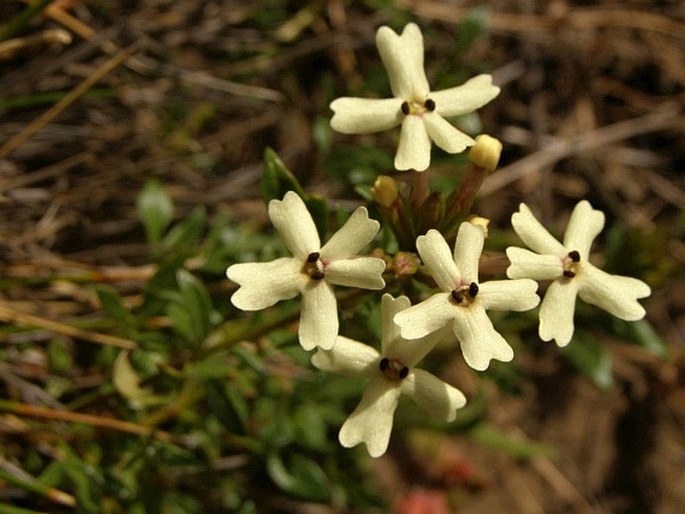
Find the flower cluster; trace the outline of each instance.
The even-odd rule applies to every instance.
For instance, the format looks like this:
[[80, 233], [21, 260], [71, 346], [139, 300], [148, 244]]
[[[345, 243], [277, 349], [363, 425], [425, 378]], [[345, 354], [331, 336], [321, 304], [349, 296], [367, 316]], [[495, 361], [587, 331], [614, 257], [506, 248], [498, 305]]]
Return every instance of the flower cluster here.
[[[304, 350], [316, 350], [311, 363], [322, 370], [369, 379], [360, 403], [344, 423], [338, 436], [342, 446], [351, 447], [363, 442], [374, 458], [386, 452], [400, 394], [406, 394], [429, 413], [450, 422], [467, 400], [461, 391], [416, 366], [440, 341], [457, 338], [466, 363], [475, 370], [486, 370], [492, 360], [511, 361], [515, 351], [494, 327], [486, 311], [528, 311], [540, 303], [537, 280], [551, 281], [540, 307], [540, 337], [563, 346], [571, 340], [576, 295], [625, 320], [637, 320], [646, 313], [637, 300], [651, 294], [648, 285], [636, 279], [609, 275], [589, 263], [591, 243], [604, 226], [604, 215], [582, 200], [574, 209], [562, 245], [543, 228], [524, 203], [512, 217], [513, 228], [530, 250], [511, 246], [506, 252], [511, 263], [505, 280], [479, 281], [479, 261], [485, 244], [487, 220], [459, 223], [453, 251], [441, 232], [432, 228], [417, 237], [414, 244], [425, 270], [437, 286], [436, 291], [414, 306], [406, 296], [381, 296], [382, 329], [379, 350], [341, 335], [334, 285], [380, 291], [385, 288], [386, 261], [377, 257], [358, 255], [377, 235], [381, 224], [370, 218], [365, 207], [356, 208], [347, 221], [322, 247], [314, 221], [301, 197], [291, 190], [280, 200], [270, 200], [267, 214], [292, 255], [264, 263], [239, 263], [228, 267], [227, 277], [240, 286], [230, 299], [240, 310], [255, 311], [302, 294], [298, 337]], [[431, 93], [423, 68], [423, 39], [416, 24], [408, 24], [400, 36], [385, 26], [377, 31], [377, 46], [388, 73], [394, 98], [382, 100], [340, 97], [331, 104], [333, 129], [346, 133], [369, 133], [401, 125], [401, 135], [394, 166], [398, 169], [426, 170], [430, 160], [430, 139], [447, 152], [455, 153], [475, 144], [469, 157], [479, 172], [477, 182], [462, 181], [468, 186], [453, 197], [453, 206], [471, 205], [483, 174], [495, 169], [502, 144], [486, 135], [473, 139], [449, 124], [444, 118], [467, 113], [489, 102], [500, 90], [483, 74], [458, 87]], [[395, 183], [387, 177], [377, 182], [374, 193], [381, 208], [392, 209], [401, 195]]]

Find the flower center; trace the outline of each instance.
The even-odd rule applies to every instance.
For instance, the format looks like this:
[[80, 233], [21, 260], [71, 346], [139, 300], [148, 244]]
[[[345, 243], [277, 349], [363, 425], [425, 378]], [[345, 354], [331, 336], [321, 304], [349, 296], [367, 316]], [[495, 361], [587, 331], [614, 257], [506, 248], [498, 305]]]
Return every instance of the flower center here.
[[435, 101], [429, 98], [422, 102], [416, 100], [408, 101], [404, 101], [401, 105], [401, 110], [404, 115], [408, 115], [412, 114], [416, 115], [420, 115], [425, 113], [434, 111], [436, 107]]
[[320, 252], [313, 252], [308, 255], [305, 263], [303, 268], [303, 272], [309, 275], [311, 279], [315, 280], [319, 280], [323, 279], [325, 275], [324, 272], [325, 266], [323, 262], [320, 258]]
[[570, 278], [574, 278], [580, 270], [580, 255], [578, 251], [573, 250], [568, 253], [568, 255], [562, 259], [563, 272], [563, 276]]
[[379, 366], [380, 370], [387, 379], [396, 381], [401, 380], [407, 377], [409, 373], [409, 368], [403, 364], [399, 359], [390, 359], [385, 357], [380, 360]]
[[471, 305], [474, 301], [478, 293], [479, 289], [478, 284], [472, 281], [469, 285], [463, 285], [451, 291], [451, 295], [454, 302], [460, 306], [467, 307]]

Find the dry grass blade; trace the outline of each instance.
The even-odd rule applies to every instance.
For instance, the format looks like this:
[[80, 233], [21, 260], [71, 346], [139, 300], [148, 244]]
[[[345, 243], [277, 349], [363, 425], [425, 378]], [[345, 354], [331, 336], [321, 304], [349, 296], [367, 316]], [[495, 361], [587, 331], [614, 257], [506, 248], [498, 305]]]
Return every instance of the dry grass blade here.
[[566, 157], [589, 151], [639, 135], [671, 128], [685, 129], [685, 122], [679, 109], [673, 105], [667, 105], [656, 111], [641, 117], [616, 123], [567, 140], [558, 140], [543, 149], [531, 154], [508, 166], [501, 168], [494, 174], [486, 178], [480, 191], [482, 197], [501, 189], [532, 172], [553, 164]]
[[98, 344], [105, 345], [114, 346], [130, 350], [135, 349], [137, 346], [135, 342], [131, 340], [106, 334], [95, 333], [84, 330], [68, 325], [18, 311], [5, 304], [0, 303], [0, 320], [10, 323], [38, 327], [71, 337]]
[[99, 81], [114, 70], [130, 57], [135, 50], [135, 44], [119, 53], [100, 67], [85, 80], [64, 97], [51, 108], [0, 147], [0, 159], [4, 159], [14, 150], [20, 146], [56, 117], [70, 105], [91, 88]]
[[88, 414], [84, 414], [51, 409], [4, 400], [0, 399], [0, 410], [19, 415], [77, 423], [114, 430], [145, 437], [152, 437], [163, 442], [174, 442], [174, 438], [172, 434], [155, 428], [124, 421], [118, 419]]
[[[517, 14], [501, 12], [491, 12], [487, 23], [492, 30], [503, 32], [510, 32], [553, 31], [558, 29], [560, 23], [565, 23], [574, 28], [591, 29], [601, 27], [617, 27], [630, 28], [661, 33], [681, 39], [685, 38], [685, 23], [673, 19], [666, 16], [645, 11], [633, 10], [618, 8], [579, 9], [563, 12], [558, 15], [545, 15]], [[473, 9], [472, 7], [456, 7], [442, 2], [419, 0], [401, 0], [397, 3], [403, 8], [410, 10], [418, 16], [455, 23], [463, 21]]]

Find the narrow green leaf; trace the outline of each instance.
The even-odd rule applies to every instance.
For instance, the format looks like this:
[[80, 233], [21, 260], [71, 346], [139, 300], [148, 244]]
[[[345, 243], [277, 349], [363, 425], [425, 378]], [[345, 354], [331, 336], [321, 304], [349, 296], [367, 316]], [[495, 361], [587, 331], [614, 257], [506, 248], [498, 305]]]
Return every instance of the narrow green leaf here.
[[205, 209], [201, 206], [195, 208], [187, 218], [169, 230], [163, 241], [164, 248], [170, 251], [175, 251], [186, 255], [195, 253], [196, 252], [205, 227], [207, 215]]
[[294, 191], [304, 199], [306, 196], [302, 187], [299, 182], [281, 160], [277, 153], [272, 148], [267, 148], [264, 153], [264, 168], [260, 183], [260, 189], [263, 200], [267, 205], [273, 199], [280, 199], [289, 191]]
[[562, 353], [577, 370], [588, 378], [599, 387], [606, 390], [611, 389], [614, 384], [613, 376], [611, 368], [611, 356], [606, 347], [590, 335], [585, 333], [577, 331], [569, 345], [562, 349]]
[[619, 335], [637, 344], [653, 354], [663, 359], [668, 359], [670, 355], [667, 344], [656, 331], [650, 322], [644, 319], [633, 322], [625, 321], [613, 318], [613, 325], [614, 331]]
[[546, 445], [507, 434], [497, 427], [487, 422], [481, 422], [469, 431], [469, 435], [476, 441], [489, 447], [506, 453], [514, 457], [528, 459], [540, 456], [551, 456], [553, 453], [553, 449]]
[[200, 345], [205, 339], [211, 328], [211, 318], [213, 310], [211, 299], [204, 285], [190, 273], [180, 268], [176, 274], [179, 291], [168, 294], [170, 302], [167, 308], [167, 312], [174, 328], [185, 340], [195, 345]]
[[311, 195], [305, 198], [304, 197], [305, 204], [313, 219], [320, 237], [323, 241], [328, 225], [328, 204], [325, 198]]
[[286, 467], [280, 455], [273, 453], [267, 458], [267, 470], [270, 477], [279, 488], [288, 493], [306, 500], [319, 502], [326, 501], [330, 498], [330, 491], [328, 479], [321, 467], [317, 462], [307, 457], [297, 454], [293, 455], [290, 470]]
[[244, 395], [233, 386], [222, 381], [213, 379], [204, 381], [204, 385], [207, 393], [207, 400], [210, 410], [222, 425], [231, 432], [239, 434], [245, 434], [247, 429], [245, 429], [249, 411]]
[[24, 30], [30, 22], [32, 18], [42, 12], [53, 0], [39, 0], [32, 3], [23, 10], [19, 15], [0, 27], [0, 42], [16, 36]]
[[95, 290], [102, 307], [104, 313], [116, 321], [118, 327], [123, 335], [130, 338], [136, 338], [137, 329], [137, 325], [135, 317], [125, 306], [121, 297], [116, 291], [111, 288], [103, 286], [96, 286]]
[[170, 197], [164, 189], [159, 181], [153, 179], [147, 182], [137, 199], [137, 207], [138, 213], [145, 227], [147, 238], [150, 243], [156, 243], [160, 241], [165, 230], [173, 218], [174, 207]]
[[468, 15], [459, 23], [455, 32], [455, 50], [460, 54], [468, 50], [479, 37], [486, 32], [488, 23], [489, 12], [486, 7], [480, 6], [469, 11]]

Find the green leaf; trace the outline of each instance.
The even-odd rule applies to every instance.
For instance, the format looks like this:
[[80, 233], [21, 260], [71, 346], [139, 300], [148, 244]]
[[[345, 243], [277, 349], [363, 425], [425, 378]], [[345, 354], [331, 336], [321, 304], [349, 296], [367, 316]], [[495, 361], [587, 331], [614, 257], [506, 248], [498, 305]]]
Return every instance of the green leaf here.
[[326, 231], [328, 226], [328, 204], [325, 198], [311, 195], [309, 197], [303, 198], [306, 206], [312, 217], [317, 228], [320, 238], [322, 238], [326, 235]]
[[182, 266], [185, 260], [185, 256], [181, 255], [175, 255], [160, 264], [157, 271], [148, 282], [144, 291], [144, 303], [136, 313], [142, 318], [150, 317], [160, 315], [164, 313], [168, 302], [168, 294], [177, 289], [176, 273]]
[[98, 468], [89, 465], [80, 459], [69, 446], [61, 443], [60, 448], [64, 455], [61, 465], [64, 474], [69, 478], [73, 485], [74, 493], [78, 502], [80, 512], [90, 513], [94, 514], [100, 512], [98, 501], [102, 496], [102, 489], [100, 486], [105, 482]]
[[206, 224], [206, 210], [202, 207], [196, 207], [187, 218], [172, 228], [165, 237], [163, 243], [165, 249], [178, 252], [185, 255], [192, 254], [196, 252]]
[[330, 125], [330, 121], [328, 117], [318, 116], [314, 121], [312, 129], [312, 135], [318, 151], [325, 154], [329, 152], [333, 138], [333, 131]]
[[327, 432], [327, 426], [323, 415], [319, 406], [312, 404], [303, 404], [295, 410], [293, 417], [298, 442], [309, 449], [322, 450], [326, 447], [328, 441]]
[[663, 359], [668, 359], [670, 355], [667, 344], [656, 331], [649, 321], [645, 319], [632, 322], [624, 321], [613, 317], [613, 328], [615, 333], [630, 341], [635, 343], [642, 347], [651, 353]]
[[148, 241], [151, 243], [159, 243], [166, 228], [172, 220], [174, 208], [171, 199], [162, 186], [159, 181], [153, 179], [147, 182], [137, 199], [137, 207], [138, 213], [144, 225]]
[[176, 274], [179, 291], [168, 294], [170, 302], [167, 308], [167, 313], [171, 320], [174, 330], [188, 342], [198, 346], [202, 343], [209, 333], [212, 325], [211, 319], [213, 310], [211, 299], [204, 285], [190, 273], [180, 268]]
[[306, 500], [322, 502], [328, 500], [330, 496], [329, 480], [317, 462], [307, 457], [297, 454], [293, 455], [289, 470], [278, 453], [272, 453], [267, 459], [267, 470], [270, 477], [280, 489], [290, 494]]
[[458, 25], [455, 31], [455, 48], [457, 55], [462, 53], [469, 49], [478, 38], [486, 32], [488, 23], [489, 11], [485, 6], [479, 6], [469, 11], [466, 17]]
[[267, 148], [264, 153], [264, 168], [260, 183], [260, 189], [263, 200], [267, 205], [273, 199], [280, 199], [289, 191], [294, 191], [304, 199], [306, 196], [302, 187], [297, 179], [289, 170], [281, 160], [276, 152], [270, 148]]
[[245, 428], [249, 413], [248, 406], [243, 394], [233, 386], [221, 380], [216, 380], [212, 379], [204, 382], [208, 404], [211, 411], [223, 426], [231, 432], [239, 434], [246, 434]]
[[117, 322], [117, 326], [125, 337], [135, 339], [137, 332], [137, 325], [135, 317], [125, 306], [121, 297], [115, 290], [109, 287], [101, 286], [96, 286], [95, 290], [103, 310], [105, 314], [113, 319]]
[[130, 351], [125, 350], [120, 352], [115, 361], [112, 371], [112, 380], [115, 387], [120, 394], [129, 401], [133, 408], [139, 408], [148, 405], [159, 404], [162, 400], [162, 398], [154, 394], [150, 389], [141, 387], [140, 384], [141, 380], [137, 372], [133, 367], [129, 359]]
[[611, 356], [606, 347], [590, 335], [585, 333], [577, 331], [569, 345], [562, 349], [562, 353], [577, 370], [588, 378], [596, 385], [602, 389], [608, 390], [612, 388], [614, 384], [613, 376], [611, 368]]
[[32, 3], [23, 10], [19, 15], [0, 26], [0, 41], [4, 41], [16, 36], [26, 29], [26, 28], [34, 17], [42, 12], [53, 0], [39, 0]]

